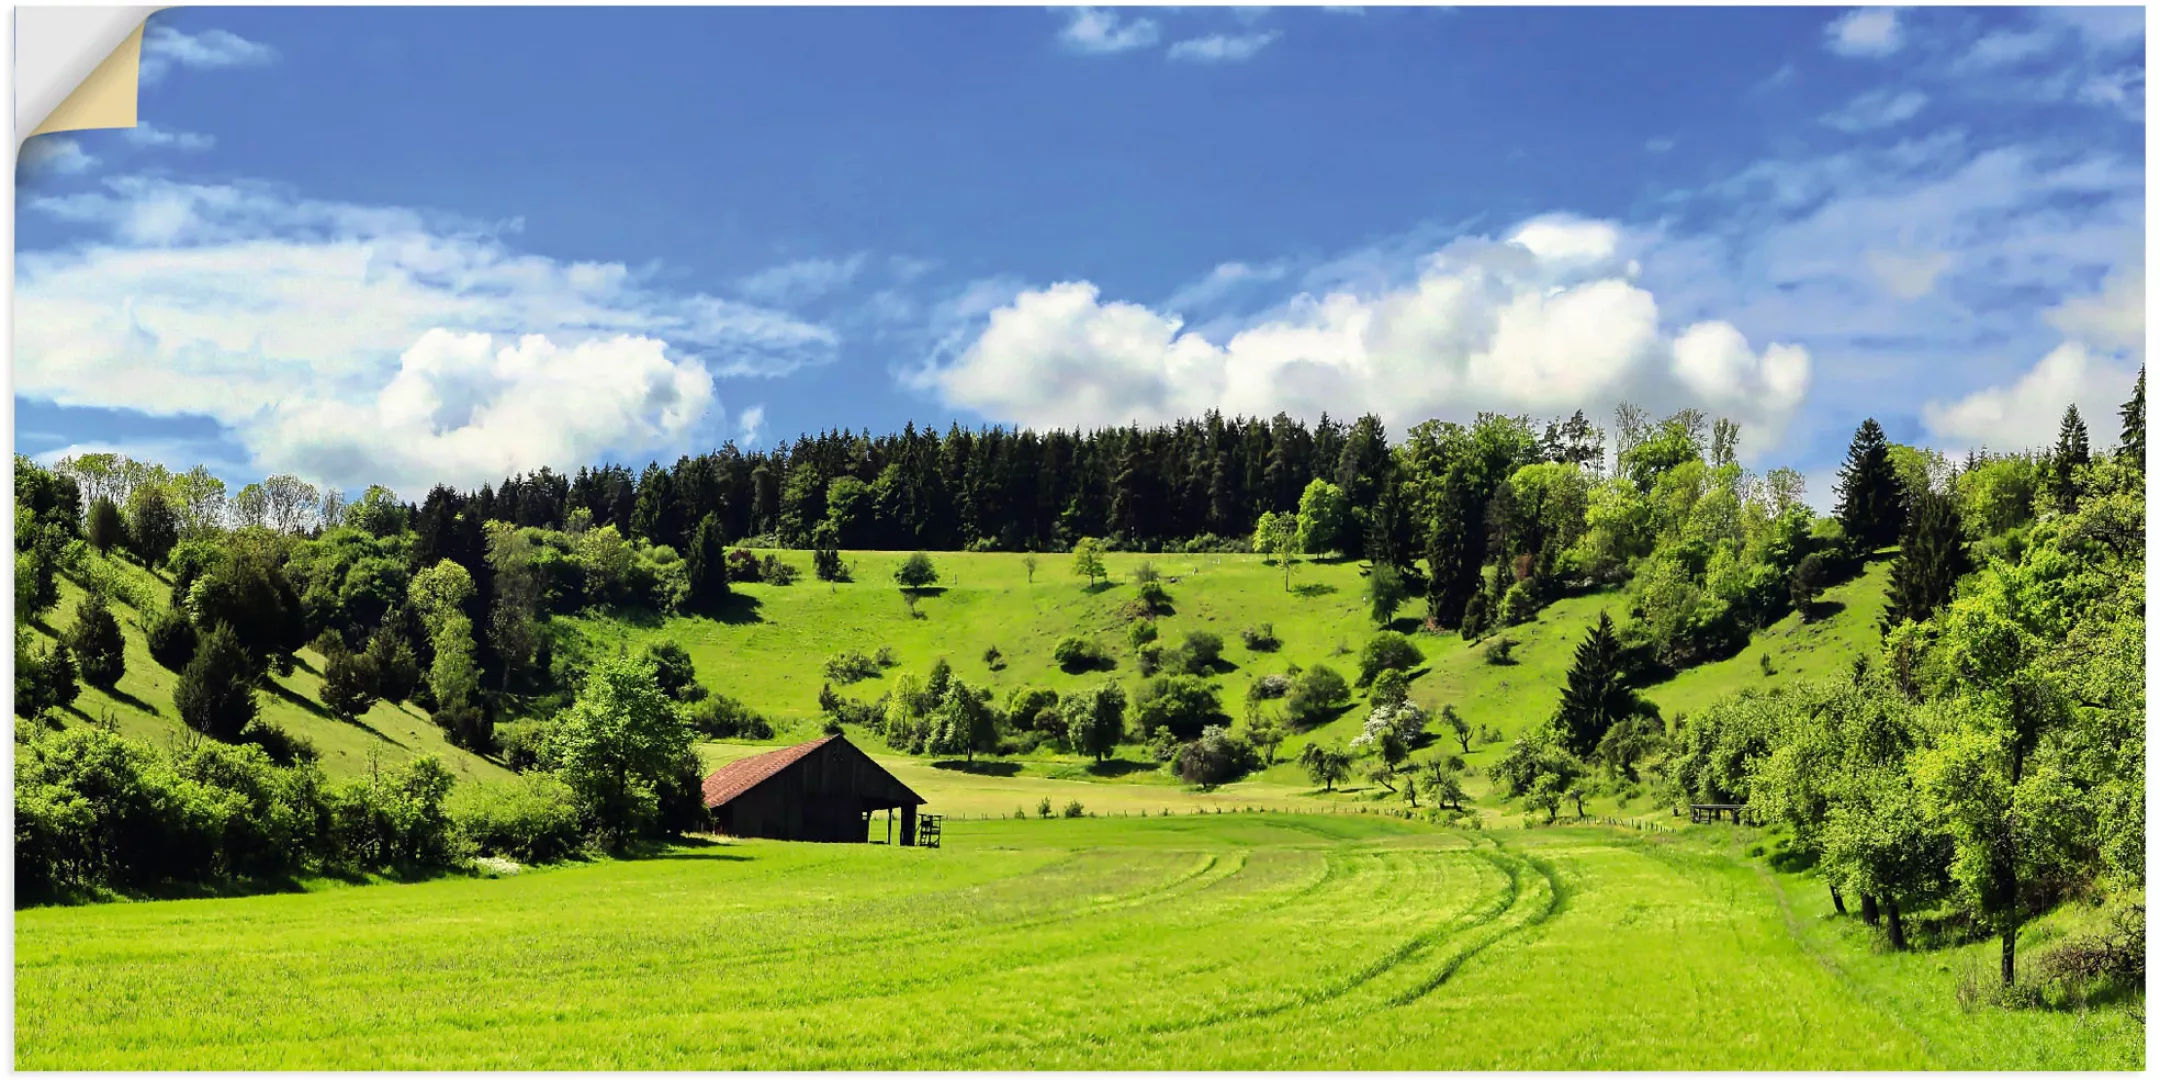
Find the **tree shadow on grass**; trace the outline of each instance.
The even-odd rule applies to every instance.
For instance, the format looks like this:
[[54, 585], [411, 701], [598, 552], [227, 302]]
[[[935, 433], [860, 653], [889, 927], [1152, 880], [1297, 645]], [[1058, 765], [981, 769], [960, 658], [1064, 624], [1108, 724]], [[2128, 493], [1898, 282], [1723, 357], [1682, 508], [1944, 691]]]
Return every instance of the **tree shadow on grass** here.
[[950, 759], [931, 762], [932, 767], [942, 770], [959, 772], [975, 775], [1006, 777], [1017, 775], [1022, 770], [1022, 765], [1016, 762], [987, 760], [983, 761], [968, 761], [964, 759]]
[[159, 715], [158, 710], [151, 704], [115, 686], [104, 691], [109, 697], [118, 702], [152, 715]]
[[1827, 620], [1844, 611], [1847, 605], [1843, 601], [1831, 600], [1816, 600], [1808, 605], [1806, 609], [1800, 612], [1802, 625], [1814, 625]]
[[1099, 582], [1092, 582], [1084, 587], [1083, 591], [1090, 596], [1096, 595], [1114, 588], [1115, 584], [1107, 579]]
[[1117, 778], [1137, 773], [1158, 771], [1159, 765], [1117, 758], [1113, 758], [1103, 761], [1090, 763], [1084, 767], [1089, 775], [1105, 778]]
[[1292, 586], [1291, 592], [1302, 598], [1310, 598], [1334, 594], [1339, 591], [1335, 585], [1324, 583], [1303, 583]]

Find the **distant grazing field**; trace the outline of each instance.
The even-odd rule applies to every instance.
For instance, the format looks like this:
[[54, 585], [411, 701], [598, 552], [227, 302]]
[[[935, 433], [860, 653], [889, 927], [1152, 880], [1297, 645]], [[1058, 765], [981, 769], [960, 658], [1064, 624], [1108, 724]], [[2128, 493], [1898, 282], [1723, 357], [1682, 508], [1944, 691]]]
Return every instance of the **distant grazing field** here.
[[1824, 922], [1821, 889], [1736, 857], [1725, 828], [1652, 835], [1599, 828], [1452, 830], [1367, 815], [1244, 813], [953, 823], [943, 850], [747, 842], [678, 847], [660, 858], [561, 866], [517, 875], [238, 898], [32, 909], [16, 913], [16, 1066], [25, 1069], [769, 1069], [1148, 1068], [1671, 1069], [2140, 1068], [2143, 1027], [2125, 1011], [1960, 1010], [1945, 970], [1992, 961], [1992, 945], [1890, 957], [1872, 954], [1850, 925]]

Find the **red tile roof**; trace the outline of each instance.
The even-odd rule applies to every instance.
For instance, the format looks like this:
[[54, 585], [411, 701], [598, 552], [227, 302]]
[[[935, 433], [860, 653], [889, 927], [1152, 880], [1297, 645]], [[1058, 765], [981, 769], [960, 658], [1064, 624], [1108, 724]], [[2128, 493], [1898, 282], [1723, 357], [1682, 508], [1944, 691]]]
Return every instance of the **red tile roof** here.
[[840, 736], [829, 735], [805, 743], [737, 760], [720, 768], [706, 778], [703, 785], [704, 804], [709, 808], [719, 807], [737, 797]]

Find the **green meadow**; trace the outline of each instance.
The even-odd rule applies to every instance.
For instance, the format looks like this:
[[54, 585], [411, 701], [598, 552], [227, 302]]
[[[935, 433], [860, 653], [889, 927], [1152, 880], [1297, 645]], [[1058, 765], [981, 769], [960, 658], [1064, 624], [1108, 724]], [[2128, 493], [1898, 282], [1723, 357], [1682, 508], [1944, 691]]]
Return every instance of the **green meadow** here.
[[643, 859], [564, 865], [517, 874], [249, 897], [32, 909], [17, 913], [16, 1066], [27, 1069], [372, 1068], [667, 1069], [1264, 1068], [1565, 1069], [2138, 1068], [2143, 1027], [2122, 1011], [1960, 1010], [1938, 969], [1983, 958], [1987, 946], [1886, 958], [1824, 920], [1805, 879], [1784, 880], [1736, 852], [1723, 829], [1661, 834], [1597, 828], [1454, 830], [1364, 814], [1234, 813], [954, 823], [942, 849], [707, 841]]

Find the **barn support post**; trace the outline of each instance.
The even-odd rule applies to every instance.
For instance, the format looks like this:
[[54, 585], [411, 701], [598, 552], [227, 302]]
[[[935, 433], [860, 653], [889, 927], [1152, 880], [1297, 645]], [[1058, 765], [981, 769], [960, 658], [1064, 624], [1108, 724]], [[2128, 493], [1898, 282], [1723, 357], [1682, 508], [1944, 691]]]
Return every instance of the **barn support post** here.
[[900, 840], [901, 846], [915, 846], [916, 840], [916, 807], [912, 805], [902, 805], [901, 814]]
[[887, 846], [891, 846], [894, 838], [893, 833], [894, 825], [892, 808], [888, 807], [886, 810], [887, 818], [887, 838], [885, 842]]

